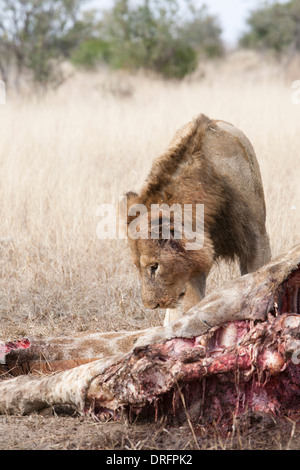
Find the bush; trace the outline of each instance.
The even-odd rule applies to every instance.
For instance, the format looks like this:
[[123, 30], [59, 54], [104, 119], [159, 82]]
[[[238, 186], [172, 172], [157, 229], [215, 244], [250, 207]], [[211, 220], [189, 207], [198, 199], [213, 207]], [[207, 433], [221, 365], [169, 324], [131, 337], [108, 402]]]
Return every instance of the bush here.
[[110, 47], [109, 43], [100, 39], [95, 38], [84, 41], [75, 52], [71, 55], [71, 60], [74, 65], [81, 66], [89, 69], [93, 69], [101, 62], [109, 62], [110, 54]]
[[170, 45], [169, 51], [170, 52], [164, 55], [162, 52], [156, 61], [155, 59], [152, 68], [158, 72], [162, 73], [163, 76], [170, 78], [174, 78], [181, 79], [186, 75], [194, 71], [198, 63], [196, 51], [186, 44], [179, 41], [173, 43], [175, 44]]
[[58, 85], [62, 80], [62, 75], [60, 67], [61, 62], [67, 57], [71, 49], [77, 45], [80, 35], [84, 33], [85, 25], [79, 22], [80, 10], [83, 0], [53, 0], [49, 2], [41, 0], [0, 0], [0, 67], [2, 74], [8, 76], [8, 71], [13, 63], [16, 72], [15, 83], [19, 83], [21, 75], [29, 72], [33, 82], [44, 87]]
[[289, 50], [296, 51], [300, 51], [300, 5], [299, 0], [292, 0], [288, 2], [281, 4], [277, 2], [271, 5], [265, 6], [257, 10], [252, 12], [247, 22], [249, 26], [249, 31], [240, 38], [240, 45], [247, 48], [270, 50], [280, 53]]
[[181, 78], [195, 70], [200, 55], [210, 56], [219, 55], [222, 51], [222, 43], [220, 38], [221, 30], [216, 23], [215, 17], [209, 16], [204, 8], [198, 10], [192, 9], [192, 14], [181, 17], [178, 0], [144, 0], [137, 5], [126, 0], [116, 0], [113, 8], [105, 14], [100, 26], [100, 34], [110, 46], [110, 53], [108, 61], [112, 67], [133, 69], [142, 68], [156, 71], [167, 77]]

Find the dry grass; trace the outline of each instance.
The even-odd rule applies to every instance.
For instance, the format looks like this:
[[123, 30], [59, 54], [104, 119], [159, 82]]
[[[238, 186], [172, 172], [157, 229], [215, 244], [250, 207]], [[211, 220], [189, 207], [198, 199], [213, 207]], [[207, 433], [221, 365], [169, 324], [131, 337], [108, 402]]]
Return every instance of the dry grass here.
[[[150, 168], [152, 160], [164, 150], [176, 129], [200, 112], [232, 122], [243, 130], [253, 143], [260, 163], [267, 204], [267, 223], [274, 257], [300, 241], [300, 196], [299, 133], [300, 105], [293, 104], [291, 83], [300, 76], [287, 79], [270, 64], [258, 67], [247, 61], [244, 67], [236, 56], [231, 62], [207, 67], [205, 77], [196, 76], [181, 83], [164, 81], [141, 74], [130, 76], [123, 74], [110, 75], [104, 71], [91, 75], [78, 73], [57, 91], [38, 98], [30, 94], [22, 98], [8, 94], [6, 105], [0, 106], [0, 218], [0, 330], [2, 339], [12, 339], [25, 335], [55, 335], [84, 330], [136, 329], [161, 324], [164, 312], [146, 311], [141, 304], [137, 274], [130, 263], [125, 240], [109, 241], [99, 240], [96, 235], [97, 222], [96, 209], [102, 203], [116, 203], [119, 196], [130, 190], [140, 188]], [[208, 289], [215, 289], [230, 277], [237, 275], [236, 266], [225, 266], [221, 263], [210, 275]]]
[[295, 423], [285, 420], [276, 423], [274, 418], [259, 416], [254, 417], [244, 416], [242, 421], [235, 419], [232, 431], [225, 433], [221, 431], [216, 423], [207, 427], [200, 425], [193, 425], [192, 431], [187, 423], [175, 426], [167, 425], [164, 419], [156, 423], [146, 423], [140, 422], [132, 424], [116, 422], [100, 423], [84, 417], [31, 415], [22, 417], [0, 416], [0, 450], [111, 450], [115, 451], [122, 450], [140, 451], [157, 449], [162, 450], [272, 450], [297, 450], [300, 446], [300, 431], [295, 429]]
[[[22, 99], [8, 95], [7, 104], [0, 107], [0, 170], [1, 226], [0, 231], [1, 269], [0, 324], [2, 336], [11, 338], [24, 334], [56, 334], [72, 330], [96, 329], [101, 330], [142, 328], [160, 323], [163, 313], [147, 311], [141, 305], [137, 275], [129, 260], [125, 240], [109, 241], [98, 240], [96, 233], [97, 222], [96, 209], [102, 202], [116, 203], [119, 196], [132, 189], [139, 189], [150, 168], [152, 159], [161, 153], [178, 127], [200, 112], [232, 122], [247, 134], [255, 147], [260, 164], [265, 188], [268, 216], [268, 226], [274, 256], [300, 241], [299, 225], [300, 201], [299, 129], [300, 107], [292, 103], [291, 83], [275, 75], [271, 65], [248, 73], [249, 57], [246, 63], [246, 72], [236, 68], [236, 56], [230, 63], [220, 65], [218, 70], [208, 68], [206, 78], [194, 78], [181, 83], [161, 81], [153, 77], [118, 75], [109, 75], [105, 72], [75, 76], [56, 92], [43, 97], [28, 96]], [[235, 266], [227, 267], [222, 264], [210, 275], [209, 290], [216, 288], [226, 279], [237, 274]]]

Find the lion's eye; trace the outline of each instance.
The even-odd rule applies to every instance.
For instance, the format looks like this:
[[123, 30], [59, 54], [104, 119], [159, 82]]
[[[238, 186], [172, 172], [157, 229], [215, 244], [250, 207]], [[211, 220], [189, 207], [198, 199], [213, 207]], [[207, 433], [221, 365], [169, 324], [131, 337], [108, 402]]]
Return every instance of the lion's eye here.
[[158, 268], [158, 263], [153, 263], [155, 264], [151, 265], [151, 277], [155, 275], [155, 272]]

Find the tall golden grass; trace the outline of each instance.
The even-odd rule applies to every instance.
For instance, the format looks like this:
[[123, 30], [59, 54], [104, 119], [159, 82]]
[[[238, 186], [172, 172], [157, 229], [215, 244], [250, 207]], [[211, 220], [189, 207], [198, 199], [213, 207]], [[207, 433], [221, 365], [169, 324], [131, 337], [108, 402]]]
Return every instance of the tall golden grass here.
[[[103, 330], [141, 328], [161, 324], [164, 312], [146, 311], [141, 304], [137, 274], [131, 263], [125, 240], [98, 240], [96, 233], [98, 219], [95, 211], [101, 203], [117, 203], [119, 196], [130, 190], [139, 190], [150, 168], [152, 160], [164, 150], [176, 129], [199, 113], [229, 121], [242, 129], [252, 142], [260, 164], [264, 185], [267, 208], [267, 225], [274, 257], [300, 242], [300, 151], [299, 147], [300, 125], [300, 106], [292, 102], [292, 79], [286, 79], [275, 67], [258, 63], [242, 67], [237, 55], [234, 64], [207, 65], [204, 76], [198, 74], [182, 82], [165, 81], [139, 73], [132, 75], [102, 71], [93, 74], [76, 73], [60, 88], [43, 96], [32, 93], [17, 98], [8, 89], [6, 105], [0, 105], [0, 254], [0, 329], [2, 338], [36, 334], [57, 334], [89, 329]], [[216, 288], [229, 278], [238, 275], [237, 267], [221, 263], [213, 269], [209, 278], [208, 291]]]

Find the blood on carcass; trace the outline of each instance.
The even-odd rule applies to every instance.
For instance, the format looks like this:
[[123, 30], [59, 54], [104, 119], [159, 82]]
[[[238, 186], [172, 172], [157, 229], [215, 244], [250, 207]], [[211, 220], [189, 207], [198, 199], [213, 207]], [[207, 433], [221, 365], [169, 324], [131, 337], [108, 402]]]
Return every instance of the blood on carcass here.
[[300, 313], [300, 264], [297, 270], [294, 271], [289, 277], [282, 285], [281, 289], [279, 290], [277, 299], [276, 299], [278, 307], [278, 313]]
[[29, 339], [28, 338], [24, 338], [20, 340], [6, 342], [0, 343], [0, 356], [4, 356], [14, 350], [18, 350], [25, 349], [29, 348], [31, 344]]

